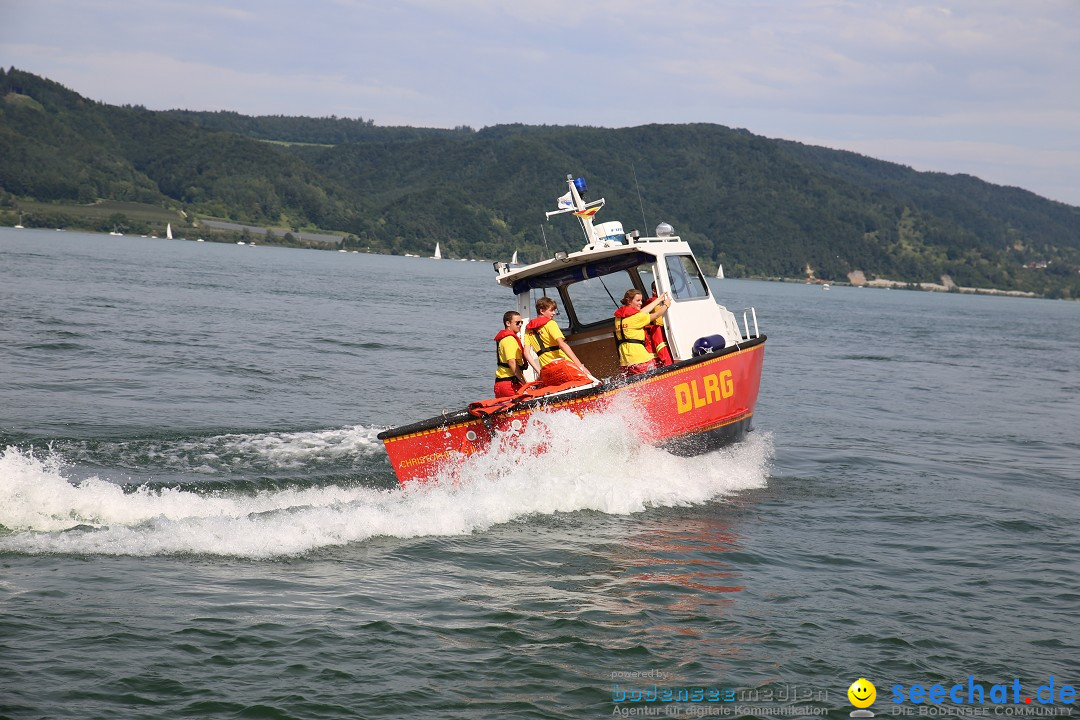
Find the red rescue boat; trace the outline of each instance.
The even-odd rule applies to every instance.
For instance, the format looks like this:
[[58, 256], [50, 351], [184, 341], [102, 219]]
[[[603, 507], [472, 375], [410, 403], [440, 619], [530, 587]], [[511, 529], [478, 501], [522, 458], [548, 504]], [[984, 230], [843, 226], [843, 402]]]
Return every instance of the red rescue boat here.
[[[519, 432], [532, 413], [564, 409], [580, 415], [602, 411], [621, 398], [630, 400], [646, 421], [633, 425], [644, 441], [680, 455], [698, 455], [741, 440], [750, 429], [760, 384], [766, 336], [759, 332], [754, 308], [743, 308], [741, 325], [733, 312], [717, 304], [688, 244], [662, 222], [652, 237], [641, 237], [637, 231], [625, 233], [620, 222], [593, 223], [605, 199], [585, 202], [586, 181], [568, 175], [569, 192], [559, 199], [559, 209], [546, 215], [574, 214], [579, 221], [588, 243], [577, 253], [558, 253], [551, 259], [517, 268], [496, 262], [497, 283], [514, 291], [519, 312], [528, 319], [539, 296], [555, 298], [563, 312], [559, 323], [570, 347], [597, 379], [579, 387], [529, 388], [514, 398], [477, 402], [463, 409], [379, 433], [401, 485], [432, 477], [443, 466], [488, 448], [500, 434]], [[664, 318], [664, 329], [674, 363], [631, 378], [620, 378], [613, 315], [623, 291], [633, 286], [646, 295], [668, 292], [673, 301]]]

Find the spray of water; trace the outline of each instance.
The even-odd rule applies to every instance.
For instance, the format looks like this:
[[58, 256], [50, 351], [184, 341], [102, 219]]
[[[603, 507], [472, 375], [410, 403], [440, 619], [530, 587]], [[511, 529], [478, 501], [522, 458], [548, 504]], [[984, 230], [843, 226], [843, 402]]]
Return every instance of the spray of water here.
[[250, 472], [294, 470], [321, 464], [339, 463], [385, 453], [377, 436], [380, 429], [360, 425], [319, 431], [248, 434], [235, 433], [193, 438], [153, 438], [117, 441], [65, 441], [60, 449], [65, 459], [75, 463], [110, 464], [134, 468], [150, 465], [159, 470], [194, 473], [210, 476]]
[[[0, 453], [0, 552], [128, 555], [199, 554], [262, 558], [294, 555], [382, 536], [410, 537], [477, 533], [498, 524], [552, 513], [585, 510], [624, 515], [653, 508], [698, 504], [765, 483], [772, 451], [769, 435], [756, 433], [738, 446], [694, 458], [679, 458], [642, 443], [626, 426], [635, 420], [632, 408], [615, 408], [581, 418], [565, 411], [535, 414], [520, 432], [502, 436], [489, 451], [451, 462], [431, 482], [393, 490], [331, 485], [298, 489], [203, 493], [185, 487], [126, 490], [108, 478], [91, 477], [76, 484], [66, 478], [63, 458], [58, 453], [39, 454], [12, 446]], [[235, 438], [228, 441], [264, 459], [294, 467], [326, 453], [326, 443], [308, 438]], [[311, 445], [306, 459], [303, 445]]]

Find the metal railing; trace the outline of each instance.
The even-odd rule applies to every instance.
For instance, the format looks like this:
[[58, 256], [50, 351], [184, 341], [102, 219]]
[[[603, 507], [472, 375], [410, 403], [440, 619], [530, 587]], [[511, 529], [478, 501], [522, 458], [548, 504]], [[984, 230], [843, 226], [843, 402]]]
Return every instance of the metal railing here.
[[[755, 308], [753, 307], [749, 307], [747, 308], [743, 308], [744, 338], [748, 339], [752, 337], [756, 338], [760, 336]], [[749, 332], [748, 314], [752, 318], [754, 331], [753, 336]]]

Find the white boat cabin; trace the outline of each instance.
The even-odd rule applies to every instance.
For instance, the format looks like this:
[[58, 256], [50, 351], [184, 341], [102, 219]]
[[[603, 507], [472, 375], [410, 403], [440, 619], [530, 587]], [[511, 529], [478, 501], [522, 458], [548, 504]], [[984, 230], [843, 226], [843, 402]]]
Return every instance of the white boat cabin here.
[[[759, 335], [752, 309], [744, 311], [742, 330], [732, 312], [717, 304], [689, 246], [667, 223], [661, 223], [652, 237], [642, 237], [636, 232], [625, 233], [620, 222], [592, 223], [596, 211], [605, 204], [603, 199], [587, 203], [583, 201], [584, 180], [568, 178], [570, 193], [560, 198], [560, 209], [546, 215], [573, 213], [580, 222], [588, 243], [578, 252], [558, 252], [554, 258], [515, 269], [504, 263], [494, 263], [499, 284], [512, 289], [517, 299], [516, 309], [525, 319], [534, 316], [536, 299], [545, 295], [558, 301], [559, 313], [555, 318], [578, 358], [598, 378], [617, 376], [620, 368], [614, 330], [614, 313], [627, 289], [637, 288], [645, 299], [668, 291], [674, 302], [663, 317], [668, 344], [675, 362], [688, 359], [704, 345], [716, 350], [737, 344], [747, 337]], [[718, 348], [716, 335], [724, 339]]]

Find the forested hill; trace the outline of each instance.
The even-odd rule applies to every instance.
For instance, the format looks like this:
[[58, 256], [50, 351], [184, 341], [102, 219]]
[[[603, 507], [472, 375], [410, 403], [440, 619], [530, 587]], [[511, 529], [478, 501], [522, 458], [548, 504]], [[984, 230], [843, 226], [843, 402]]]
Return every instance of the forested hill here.
[[51, 81], [16, 69], [0, 70], [0, 223], [12, 224], [21, 212], [32, 225], [31, 200], [57, 203], [53, 219], [101, 200], [132, 201], [185, 211], [188, 216], [347, 235], [344, 246], [381, 252], [429, 254], [437, 241], [448, 256], [507, 259], [515, 249], [526, 262], [582, 245], [576, 224], [563, 216], [546, 223], [543, 214], [564, 191], [567, 172], [586, 177], [593, 197], [607, 198], [600, 216], [649, 233], [661, 221], [672, 223], [708, 267], [721, 262], [729, 275], [804, 277], [808, 267], [819, 279], [842, 282], [850, 271], [910, 282], [938, 282], [948, 274], [957, 285], [1026, 290], [1057, 297], [1080, 297], [1080, 209], [967, 176], [925, 173], [852, 153], [770, 139], [713, 124], [653, 125], [619, 129], [516, 125], [447, 129], [376, 126], [371, 120], [340, 118], [250, 117], [228, 112], [157, 111], [95, 103]]

